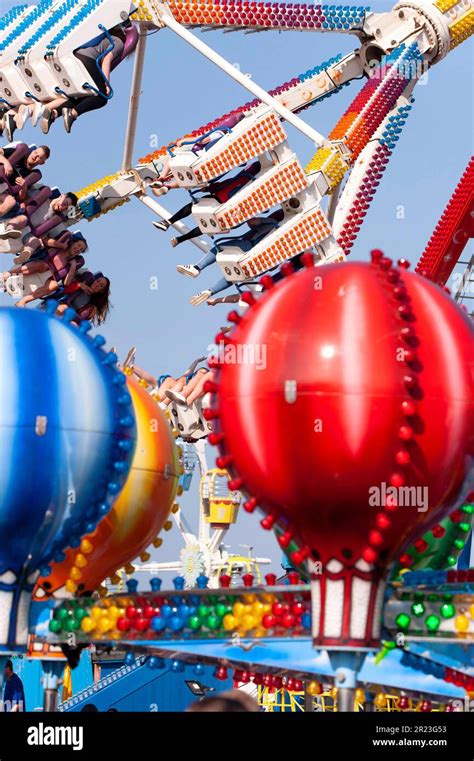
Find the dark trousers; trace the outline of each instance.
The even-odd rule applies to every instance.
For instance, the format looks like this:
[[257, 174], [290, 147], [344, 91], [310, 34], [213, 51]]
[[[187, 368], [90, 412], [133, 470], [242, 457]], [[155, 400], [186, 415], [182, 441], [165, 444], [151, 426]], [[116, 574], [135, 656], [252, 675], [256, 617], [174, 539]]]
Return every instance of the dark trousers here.
[[[107, 104], [107, 99], [99, 95], [93, 94], [78, 98], [70, 98], [62, 105], [61, 110], [66, 109], [73, 109], [77, 112], [78, 116], [90, 111], [99, 109], [103, 107]], [[76, 56], [86, 68], [93, 83], [101, 93], [105, 95], [106, 91], [106, 84], [97, 67], [95, 59], [77, 53]]]
[[[176, 212], [170, 217], [168, 221], [172, 224], [185, 218], [189, 216], [192, 212], [193, 201], [184, 206]], [[202, 233], [199, 227], [196, 226], [185, 234], [177, 236], [176, 239], [177, 244], [184, 242], [193, 238], [199, 237]]]

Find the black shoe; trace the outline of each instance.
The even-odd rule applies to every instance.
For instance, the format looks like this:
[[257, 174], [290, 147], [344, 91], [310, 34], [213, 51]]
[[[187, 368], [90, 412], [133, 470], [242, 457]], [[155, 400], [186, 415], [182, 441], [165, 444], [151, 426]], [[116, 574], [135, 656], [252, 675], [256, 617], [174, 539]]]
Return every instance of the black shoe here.
[[155, 228], [159, 230], [164, 231], [168, 230], [171, 225], [170, 224], [167, 220], [162, 220], [164, 221], [153, 221], [152, 223]]
[[71, 132], [72, 123], [73, 124], [77, 117], [73, 116], [72, 109], [63, 109], [63, 119], [64, 127], [67, 133]]
[[17, 127], [13, 113], [12, 115], [7, 113], [4, 118], [3, 123], [3, 127], [5, 135], [9, 142], [12, 142], [14, 133]]
[[50, 109], [46, 107], [43, 111], [41, 118], [40, 125], [41, 132], [44, 134], [48, 134], [51, 124], [54, 122], [55, 118], [53, 113]]

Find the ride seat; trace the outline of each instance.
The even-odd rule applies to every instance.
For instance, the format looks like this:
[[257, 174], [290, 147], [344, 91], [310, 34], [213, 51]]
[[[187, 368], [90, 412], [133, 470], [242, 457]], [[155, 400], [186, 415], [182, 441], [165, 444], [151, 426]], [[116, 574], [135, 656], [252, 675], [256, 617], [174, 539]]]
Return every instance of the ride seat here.
[[30, 275], [12, 275], [6, 280], [5, 287], [6, 292], [13, 298], [18, 299], [26, 295], [32, 294], [39, 288], [43, 287], [51, 277], [51, 272], [48, 270], [47, 272]]
[[204, 418], [203, 411], [203, 401], [210, 395], [205, 395], [194, 402], [190, 407], [174, 403], [169, 405], [173, 423], [178, 430], [184, 441], [195, 441], [208, 435], [212, 430], [211, 423]]
[[134, 51], [137, 45], [139, 37], [139, 32], [136, 26], [132, 25], [131, 27], [126, 30], [126, 37], [123, 50], [120, 56], [116, 58], [113, 62], [111, 66], [111, 70], [114, 70], [128, 55]]

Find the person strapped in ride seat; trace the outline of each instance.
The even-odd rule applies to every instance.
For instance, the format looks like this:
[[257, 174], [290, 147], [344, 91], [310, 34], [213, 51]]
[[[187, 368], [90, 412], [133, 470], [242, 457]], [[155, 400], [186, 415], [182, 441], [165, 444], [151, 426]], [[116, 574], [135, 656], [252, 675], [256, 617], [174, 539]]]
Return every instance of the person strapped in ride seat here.
[[21, 205], [26, 199], [30, 188], [41, 179], [41, 173], [37, 167], [45, 163], [51, 153], [47, 146], [29, 146], [23, 143], [18, 143], [5, 146], [0, 149], [0, 239], [15, 239], [21, 237], [21, 230], [26, 226], [28, 219]]
[[[189, 138], [185, 137], [177, 141], [175, 145], [183, 151], [194, 153], [196, 156], [200, 156], [232, 130], [246, 115], [240, 112], [235, 113], [223, 118], [219, 120], [217, 124], [209, 133], [197, 138], [188, 146]], [[155, 196], [160, 196], [167, 193], [169, 189], [177, 188], [178, 184], [171, 174], [170, 169], [171, 155], [165, 159], [159, 177], [150, 184], [152, 191]]]
[[[210, 182], [204, 190], [198, 191], [204, 193], [199, 200], [206, 199], [215, 199], [221, 204], [225, 203], [250, 182], [252, 182], [261, 170], [261, 163], [257, 160], [253, 160], [235, 175], [221, 180]], [[159, 230], [166, 231], [174, 223], [182, 220], [191, 215], [193, 206], [196, 201], [191, 201], [176, 212], [167, 220], [152, 222], [153, 226]], [[203, 231], [197, 226], [188, 232], [172, 239], [170, 244], [174, 247], [186, 241], [201, 236]]]
[[74, 54], [86, 69], [92, 82], [98, 93], [68, 98], [62, 97], [50, 101], [43, 111], [40, 126], [43, 133], [47, 134], [52, 124], [62, 112], [65, 131], [70, 133], [72, 125], [77, 118], [85, 113], [102, 108], [107, 104], [111, 91], [109, 83], [111, 70], [128, 57], [134, 50], [138, 41], [138, 31], [128, 22], [114, 27], [107, 34], [101, 34], [75, 50]]

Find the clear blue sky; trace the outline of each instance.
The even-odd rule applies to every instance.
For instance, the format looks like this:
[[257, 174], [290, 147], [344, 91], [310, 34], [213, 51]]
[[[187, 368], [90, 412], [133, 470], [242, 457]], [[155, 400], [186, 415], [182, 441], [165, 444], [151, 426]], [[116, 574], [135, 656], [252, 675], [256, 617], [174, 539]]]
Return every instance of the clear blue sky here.
[[[137, 362], [153, 373], [179, 373], [196, 357], [203, 354], [220, 326], [224, 324], [228, 307], [190, 307], [189, 297], [218, 278], [218, 272], [209, 270], [196, 282], [177, 274], [176, 264], [194, 261], [199, 250], [187, 243], [175, 250], [169, 245], [170, 234], [156, 232], [151, 224], [154, 215], [135, 200], [94, 222], [80, 225], [90, 247], [86, 262], [91, 269], [101, 269], [111, 277], [113, 310], [102, 332], [122, 357], [132, 345], [138, 346]], [[380, 247], [391, 257], [403, 256], [416, 263], [472, 152], [473, 117], [472, 44], [467, 41], [428, 73], [428, 83], [415, 89], [416, 102], [351, 256], [365, 260], [371, 247]], [[250, 99], [249, 94], [167, 29], [149, 37], [135, 152], [136, 158], [148, 153], [156, 135], [159, 145], [176, 138]], [[116, 95], [107, 107], [76, 122], [69, 137], [58, 121], [46, 141], [53, 151], [43, 173], [48, 184], [74, 191], [120, 168], [126, 120], [132, 61], [126, 61], [111, 77]], [[204, 34], [201, 38], [268, 90], [339, 53], [356, 48], [357, 38], [348, 35], [300, 33], [225, 34], [219, 31]], [[243, 514], [226, 539], [237, 552], [239, 544], [253, 544], [256, 554], [273, 556], [277, 568], [281, 554], [272, 534], [259, 529], [257, 517]], [[305, 120], [326, 135], [358, 91], [361, 82], [355, 82], [340, 93], [302, 113]], [[158, 554], [160, 560], [175, 559], [182, 544], [174, 527]], [[290, 141], [304, 164], [312, 155], [313, 145], [289, 127]], [[163, 203], [173, 212], [188, 198], [177, 190], [167, 196]], [[15, 137], [29, 142], [44, 143], [41, 133], [29, 127]], [[189, 517], [197, 507], [196, 493], [182, 501]], [[372, 11], [389, 10], [390, 2], [371, 2]], [[159, 290], [150, 290], [150, 278], [157, 277]], [[0, 2], [0, 9], [4, 14], [14, 3]], [[400, 219], [396, 208], [404, 206], [404, 219]], [[0, 295], [0, 304], [10, 300]]]

